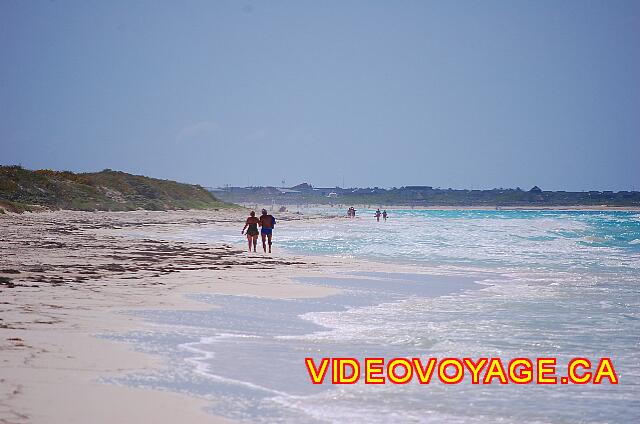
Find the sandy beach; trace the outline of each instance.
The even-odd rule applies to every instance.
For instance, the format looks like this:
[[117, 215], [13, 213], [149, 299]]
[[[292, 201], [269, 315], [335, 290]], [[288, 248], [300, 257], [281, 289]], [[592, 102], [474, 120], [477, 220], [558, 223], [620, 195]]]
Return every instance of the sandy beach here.
[[0, 272], [0, 424], [442, 424], [640, 424], [640, 119], [640, 49], [630, 41], [640, 36], [640, 1], [545, 1], [312, 2], [284, 1], [127, 2], [0, 1]]
[[127, 2], [0, 1], [0, 299], [0, 424], [442, 424], [640, 424], [640, 124], [640, 49], [630, 41], [640, 36], [640, 1], [545, 1], [312, 2], [284, 1]]
[[[612, 270], [621, 289], [599, 286], [600, 273], [532, 270], [530, 254], [546, 237], [554, 250], [545, 263], [570, 263], [577, 256], [570, 247], [582, 248], [580, 261], [592, 260], [604, 238], [596, 226], [617, 219], [619, 249], [636, 249], [633, 216], [558, 213], [553, 219], [512, 212], [508, 220], [489, 211], [478, 214], [416, 212], [407, 217], [396, 213], [387, 223], [377, 223], [370, 216], [353, 219], [316, 214], [278, 213], [274, 254], [247, 253], [240, 232], [248, 211], [239, 209], [219, 211], [51, 212], [0, 215], [0, 424], [77, 423], [347, 422], [356, 407], [360, 422], [387, 422], [396, 409], [412, 406], [399, 422], [452, 417], [471, 423], [502, 416], [519, 423], [548, 399], [544, 388], [537, 388], [531, 410], [512, 409], [511, 404], [531, 399], [513, 385], [501, 391], [498, 410], [482, 410], [483, 417], [467, 416], [467, 399], [492, 399], [499, 388], [464, 385], [442, 392], [441, 385], [392, 387], [385, 391], [355, 384], [349, 391], [312, 385], [306, 380], [302, 358], [306, 356], [367, 355], [394, 357], [405, 355], [485, 355], [514, 356], [523, 345], [542, 344], [531, 355], [547, 354], [573, 335], [565, 331], [547, 336], [529, 328], [534, 323], [556, 329], [558, 321], [575, 323], [585, 319], [579, 311], [591, 309], [601, 296], [616, 296], [609, 309], [631, 302], [634, 292], [627, 292], [628, 282], [634, 281], [634, 253], [624, 253], [630, 270]], [[602, 332], [592, 341], [581, 343], [582, 331], [575, 335], [580, 351], [612, 356], [623, 373], [633, 373], [634, 345], [631, 339]], [[628, 399], [635, 388], [625, 381], [620, 385], [592, 386], [600, 400], [620, 402], [615, 422], [626, 422], [633, 412]], [[630, 322], [618, 330], [633, 335], [635, 312], [604, 309], [595, 325], [602, 329], [611, 315]], [[567, 398], [584, 395], [578, 385], [560, 393], [564, 396], [550, 406], [561, 415]], [[586, 399], [577, 412], [567, 411], [569, 423], [589, 408]], [[423, 410], [425, 397], [442, 405], [438, 410]], [[513, 262], [495, 267], [485, 266], [503, 258]], [[263, 359], [270, 362], [266, 372], [257, 368]], [[610, 346], [611, 353], [600, 352], [600, 346]], [[595, 228], [582, 236], [586, 224]], [[559, 309], [570, 316], [554, 316]], [[587, 280], [595, 292], [584, 288]], [[219, 379], [234, 379], [229, 385]], [[539, 308], [547, 308], [543, 319]]]
[[[296, 256], [278, 252], [271, 256], [245, 253], [241, 247], [227, 244], [209, 245], [163, 240], [163, 236], [185, 228], [209, 226], [234, 226], [240, 229], [245, 215], [245, 211], [207, 212], [203, 211], [102, 213], [60, 211], [43, 213], [8, 214], [0, 216], [0, 274], [2, 278], [0, 320], [2, 374], [0, 378], [0, 423], [119, 423], [230, 422], [204, 412], [205, 401], [184, 395], [101, 383], [99, 378], [166, 366], [157, 357], [133, 351], [128, 345], [95, 337], [100, 334], [143, 329], [147, 324], [140, 319], [118, 313], [123, 310], [144, 309], [195, 309], [212, 307], [185, 297], [188, 293], [242, 294], [280, 298], [297, 298], [321, 296], [334, 293], [334, 289], [302, 285], [289, 279], [294, 275], [313, 275], [333, 267], [344, 265], [332, 260]], [[302, 220], [301, 216], [291, 215], [280, 218]], [[136, 238], [126, 236], [132, 232], [138, 233]]]

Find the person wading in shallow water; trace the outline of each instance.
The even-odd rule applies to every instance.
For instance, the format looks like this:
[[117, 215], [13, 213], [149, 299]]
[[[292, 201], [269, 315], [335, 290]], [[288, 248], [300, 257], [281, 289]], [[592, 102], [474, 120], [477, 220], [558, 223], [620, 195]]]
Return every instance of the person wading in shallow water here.
[[271, 253], [272, 241], [272, 232], [276, 222], [275, 218], [272, 215], [268, 214], [266, 209], [262, 209], [262, 214], [259, 220], [259, 224], [261, 227], [261, 233], [262, 239], [263, 249], [266, 254], [267, 250], [267, 239], [268, 241], [268, 252]]
[[256, 252], [256, 249], [259, 232], [258, 229], [258, 225], [260, 221], [255, 215], [254, 211], [250, 211], [250, 217], [247, 218], [245, 225], [241, 233], [244, 234], [246, 228], [247, 229], [246, 236], [247, 234], [248, 246], [249, 252], [251, 252], [251, 248], [253, 243], [253, 251]]

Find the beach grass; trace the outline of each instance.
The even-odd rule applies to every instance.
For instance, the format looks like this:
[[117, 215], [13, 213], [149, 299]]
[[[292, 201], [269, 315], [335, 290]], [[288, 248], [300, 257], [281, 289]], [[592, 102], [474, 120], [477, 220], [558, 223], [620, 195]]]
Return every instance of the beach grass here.
[[151, 210], [222, 209], [237, 207], [233, 204], [221, 201], [201, 186], [154, 178], [106, 169], [100, 172], [90, 173], [75, 173], [68, 171], [58, 171], [46, 169], [38, 170], [30, 170], [17, 166], [0, 166], [0, 208], [7, 211], [18, 213], [38, 210], [42, 208], [87, 211], [101, 210], [106, 211], [128, 211], [140, 209]]

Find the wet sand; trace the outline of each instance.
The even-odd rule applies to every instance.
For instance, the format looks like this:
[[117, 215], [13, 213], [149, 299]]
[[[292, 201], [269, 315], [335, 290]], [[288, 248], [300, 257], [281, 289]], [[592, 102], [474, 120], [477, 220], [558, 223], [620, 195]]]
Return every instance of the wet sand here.
[[[331, 294], [332, 289], [302, 285], [289, 280], [288, 275], [311, 274], [331, 264], [280, 253], [272, 256], [245, 253], [240, 247], [226, 244], [201, 244], [162, 240], [163, 236], [181, 229], [201, 226], [232, 225], [241, 228], [244, 217], [244, 211], [217, 211], [97, 213], [60, 211], [55, 212], [0, 215], [0, 360], [2, 371], [0, 378], [0, 423], [122, 423], [229, 422], [204, 412], [205, 400], [172, 393], [103, 384], [97, 380], [102, 376], [112, 376], [166, 365], [158, 358], [133, 351], [128, 345], [98, 338], [96, 334], [143, 329], [147, 323], [118, 311], [141, 308], [194, 309], [212, 307], [184, 297], [188, 293], [223, 293], [295, 298]], [[149, 237], [127, 238], [129, 231], [147, 233]], [[299, 215], [282, 219], [302, 219]]]
[[[138, 309], [201, 310], [213, 307], [184, 296], [192, 293], [245, 295], [289, 299], [327, 296], [340, 292], [340, 288], [302, 284], [294, 277], [312, 277], [338, 271], [390, 271], [389, 265], [355, 262], [332, 258], [295, 255], [277, 251], [272, 255], [246, 253], [243, 245], [179, 241], [172, 235], [197, 228], [232, 227], [239, 232], [246, 217], [246, 211], [107, 212], [76, 212], [66, 211], [0, 215], [0, 365], [0, 423], [121, 423], [230, 422], [205, 412], [207, 400], [181, 394], [106, 384], [99, 381], [101, 377], [113, 377], [168, 366], [160, 358], [134, 351], [126, 344], [97, 337], [101, 334], [143, 330], [150, 324], [139, 318], [118, 312]], [[303, 227], [308, 219], [333, 218], [278, 213], [279, 224]]]

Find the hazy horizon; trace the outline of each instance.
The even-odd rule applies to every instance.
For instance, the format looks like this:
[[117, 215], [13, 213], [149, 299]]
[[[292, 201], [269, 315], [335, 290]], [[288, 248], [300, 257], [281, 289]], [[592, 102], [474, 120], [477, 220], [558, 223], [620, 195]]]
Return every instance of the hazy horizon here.
[[[359, 186], [339, 185], [329, 185], [315, 184], [309, 181], [287, 182], [283, 185], [281, 180], [280, 184], [260, 184], [244, 185], [240, 184], [236, 185], [232, 184], [213, 185], [201, 184], [197, 182], [182, 180], [171, 180], [182, 183], [200, 185], [206, 188], [217, 189], [224, 189], [228, 187], [257, 188], [261, 187], [290, 188], [303, 184], [308, 184], [315, 188], [339, 188], [343, 189], [368, 188], [372, 188], [394, 189], [412, 186], [429, 186], [435, 189], [446, 190], [450, 189], [455, 190], [499, 190], [520, 189], [523, 191], [530, 191], [534, 186], [529, 187], [513, 186], [481, 187], [476, 186], [460, 187], [454, 187], [450, 186], [446, 187], [429, 185], [430, 184], [404, 184], [396, 186], [385, 186], [363, 185]], [[85, 172], [89, 173], [107, 171], [126, 172], [133, 175], [141, 175], [147, 177], [159, 179], [166, 179], [150, 175], [137, 174], [134, 172], [129, 172], [116, 169], [106, 168], [101, 170], [88, 171], [75, 171], [68, 169], [54, 169], [54, 171], [64, 172], [68, 171], [81, 173]], [[593, 189], [587, 190], [577, 190], [551, 189], [534, 185], [544, 191], [561, 191], [576, 192], [599, 191], [632, 191], [637, 192], [637, 189], [630, 189], [610, 190], [606, 189], [598, 190]], [[0, 166], [19, 166], [26, 169], [37, 170], [26, 167], [19, 163], [15, 164], [6, 164], [0, 163]], [[52, 169], [50, 168], [39, 168], [42, 169]]]
[[459, 189], [530, 188], [536, 184], [544, 190], [638, 190], [640, 186], [640, 45], [640, 2], [628, 1], [491, 1], [422, 2], [349, 1], [345, 2], [281, 1], [104, 2], [63, 0], [52, 2], [0, 2], [0, 164], [88, 172], [106, 168], [211, 187], [222, 186], [292, 186], [303, 182], [322, 187], [394, 187], [417, 185]]

